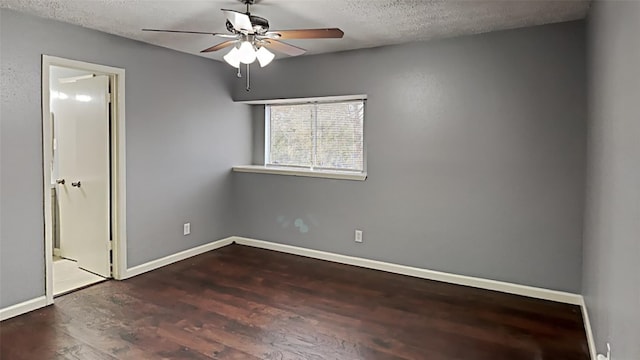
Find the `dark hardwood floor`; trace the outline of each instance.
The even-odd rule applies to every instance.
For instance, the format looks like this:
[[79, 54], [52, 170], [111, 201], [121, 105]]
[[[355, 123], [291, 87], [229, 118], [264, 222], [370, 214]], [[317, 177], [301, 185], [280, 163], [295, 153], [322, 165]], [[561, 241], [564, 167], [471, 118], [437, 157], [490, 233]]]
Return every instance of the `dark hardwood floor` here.
[[588, 359], [588, 349], [580, 307], [414, 278], [237, 245], [232, 245], [123, 281], [109, 281], [57, 298], [54, 305], [0, 323], [0, 358], [9, 360], [28, 359], [357, 359], [492, 359], [550, 359], [555, 360]]

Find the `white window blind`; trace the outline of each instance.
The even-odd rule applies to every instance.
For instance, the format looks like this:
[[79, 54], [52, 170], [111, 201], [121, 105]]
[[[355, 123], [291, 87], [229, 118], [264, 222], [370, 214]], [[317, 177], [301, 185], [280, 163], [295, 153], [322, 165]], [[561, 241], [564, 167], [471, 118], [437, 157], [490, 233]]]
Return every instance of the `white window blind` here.
[[364, 136], [363, 132], [364, 112], [364, 100], [351, 100], [341, 102], [276, 105], [266, 105], [266, 140], [268, 144], [265, 159], [266, 165], [277, 166], [302, 167], [314, 170], [336, 170], [364, 172]]

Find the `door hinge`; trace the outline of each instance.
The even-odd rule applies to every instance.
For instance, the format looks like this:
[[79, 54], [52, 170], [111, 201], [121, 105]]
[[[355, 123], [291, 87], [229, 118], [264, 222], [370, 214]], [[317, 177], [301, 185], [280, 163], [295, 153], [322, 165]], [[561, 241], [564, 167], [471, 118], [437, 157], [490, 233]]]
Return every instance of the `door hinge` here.
[[113, 241], [109, 240], [111, 241], [108, 241], [108, 250], [113, 250]]
[[106, 95], [106, 99], [108, 103], [111, 103], [112, 101], [112, 93], [107, 93]]

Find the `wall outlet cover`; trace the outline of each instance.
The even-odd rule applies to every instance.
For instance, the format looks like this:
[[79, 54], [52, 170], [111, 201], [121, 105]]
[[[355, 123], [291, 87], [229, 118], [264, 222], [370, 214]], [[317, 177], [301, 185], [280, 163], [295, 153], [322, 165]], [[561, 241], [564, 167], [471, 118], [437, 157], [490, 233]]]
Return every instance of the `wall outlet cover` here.
[[362, 243], [363, 241], [363, 234], [362, 230], [355, 230], [355, 236], [354, 241], [358, 243]]

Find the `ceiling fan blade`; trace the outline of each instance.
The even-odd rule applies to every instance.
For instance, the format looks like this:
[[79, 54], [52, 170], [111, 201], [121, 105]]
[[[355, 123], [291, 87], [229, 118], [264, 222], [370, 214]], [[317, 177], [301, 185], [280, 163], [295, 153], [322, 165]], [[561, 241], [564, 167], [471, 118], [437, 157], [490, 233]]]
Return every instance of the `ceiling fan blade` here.
[[306, 50], [296, 46], [286, 43], [275, 40], [265, 40], [264, 45], [266, 47], [285, 54], [292, 56], [296, 56], [304, 54]]
[[189, 31], [175, 30], [153, 29], [142, 29], [142, 31], [151, 32], [157, 32], [176, 33], [197, 34], [202, 34], [218, 36], [223, 37], [231, 37], [235, 38], [236, 36], [235, 35], [219, 33], [209, 32]]
[[217, 51], [228, 47], [233, 45], [238, 41], [234, 40], [230, 40], [218, 44], [208, 48], [201, 51], [201, 53], [207, 53]]
[[[311, 39], [334, 38], [343, 38], [344, 32], [338, 28], [320, 28], [318, 29], [304, 29], [275, 31], [271, 31], [267, 32], [265, 36], [274, 39]], [[270, 35], [276, 35], [273, 37]]]
[[224, 13], [227, 19], [233, 26], [236, 30], [241, 31], [247, 32], [250, 34], [254, 34], [253, 26], [251, 23], [250, 17], [246, 14], [238, 11], [225, 9], [221, 9]]

